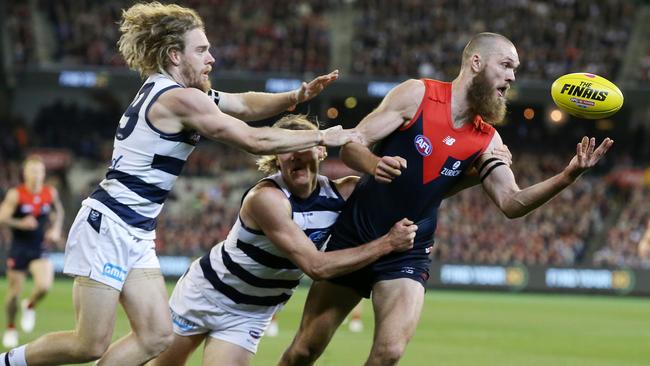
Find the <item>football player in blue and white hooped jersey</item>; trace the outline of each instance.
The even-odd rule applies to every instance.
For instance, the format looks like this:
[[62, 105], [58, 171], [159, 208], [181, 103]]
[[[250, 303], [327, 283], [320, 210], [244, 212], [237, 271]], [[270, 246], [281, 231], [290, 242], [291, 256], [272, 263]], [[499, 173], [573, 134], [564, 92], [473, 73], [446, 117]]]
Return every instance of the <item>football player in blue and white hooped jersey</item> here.
[[[323, 252], [330, 229], [358, 181], [358, 177], [346, 177], [333, 181], [319, 174], [319, 165], [326, 155], [324, 147], [313, 147], [296, 152], [264, 157], [257, 162], [261, 170], [271, 175], [259, 182], [244, 194], [239, 217], [225, 241], [214, 246], [209, 254], [194, 262], [186, 274], [178, 281], [170, 300], [175, 336], [171, 347], [152, 362], [154, 366], [183, 366], [194, 350], [205, 340], [203, 365], [248, 365], [272, 317], [288, 300], [305, 273], [314, 280], [323, 279], [351, 272], [393, 251], [410, 250], [417, 226], [405, 219], [399, 221], [385, 234], [370, 242], [355, 248], [327, 253]], [[319, 128], [301, 115], [288, 115], [276, 123], [276, 127], [298, 130], [313, 130]]]
[[[135, 5], [123, 12], [120, 27], [119, 49], [130, 68], [138, 71], [146, 80], [120, 120], [115, 137], [112, 161], [105, 179], [83, 204], [70, 231], [67, 245], [64, 272], [76, 277], [73, 290], [76, 314], [76, 331], [49, 334], [0, 356], [9, 366], [82, 363], [100, 358], [103, 365], [140, 365], [165, 350], [172, 340], [172, 326], [164, 283], [154, 249], [156, 219], [199, 135], [229, 144], [255, 154], [273, 154], [301, 150], [318, 145], [338, 146], [357, 139], [358, 134], [338, 127], [325, 130], [294, 131], [272, 128], [252, 128], [229, 114], [248, 119], [261, 119], [275, 114], [295, 104], [312, 98], [337, 77], [337, 72], [320, 77], [294, 91], [277, 94], [247, 93], [242, 95], [222, 94], [217, 107], [215, 93], [210, 91], [209, 75], [214, 61], [201, 19], [195, 11], [175, 5], [152, 3]], [[110, 346], [118, 300], [122, 304], [130, 320], [133, 333]]]

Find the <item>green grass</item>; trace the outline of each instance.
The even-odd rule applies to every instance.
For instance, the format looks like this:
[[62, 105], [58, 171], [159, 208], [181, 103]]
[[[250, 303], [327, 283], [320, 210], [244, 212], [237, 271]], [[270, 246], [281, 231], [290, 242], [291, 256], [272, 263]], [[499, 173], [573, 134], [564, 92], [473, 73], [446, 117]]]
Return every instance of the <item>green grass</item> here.
[[[430, 290], [426, 297], [425, 308], [416, 334], [410, 343], [400, 365], [446, 365], [461, 366], [468, 365], [595, 366], [633, 366], [650, 365], [650, 299], [618, 297], [434, 291]], [[365, 331], [359, 334], [349, 332], [344, 326], [339, 330], [332, 343], [317, 364], [333, 366], [362, 365], [367, 355], [372, 337], [372, 313], [367, 303], [364, 312]], [[73, 315], [71, 300], [71, 280], [57, 280], [51, 293], [38, 308], [38, 320], [34, 333], [21, 336], [21, 343], [28, 341], [45, 332], [73, 328]], [[258, 352], [252, 364], [256, 366], [273, 365], [292, 338], [299, 320], [307, 289], [300, 289], [280, 314], [280, 336], [263, 339]], [[115, 332], [116, 338], [125, 334], [129, 329], [124, 314], [120, 313]], [[189, 365], [200, 365], [200, 350]], [[0, 288], [6, 289], [6, 281], [1, 279]]]

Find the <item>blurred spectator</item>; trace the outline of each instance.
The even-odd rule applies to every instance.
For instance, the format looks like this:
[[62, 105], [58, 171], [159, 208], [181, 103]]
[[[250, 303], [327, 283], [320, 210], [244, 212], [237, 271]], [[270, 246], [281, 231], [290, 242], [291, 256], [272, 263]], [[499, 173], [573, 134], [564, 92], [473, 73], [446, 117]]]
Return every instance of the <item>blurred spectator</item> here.
[[571, 0], [554, 0], [545, 2], [532, 0], [490, 0], [479, 3], [469, 0], [431, 2], [423, 0], [393, 1], [388, 0], [358, 0], [357, 5], [360, 16], [355, 27], [357, 31], [353, 43], [353, 73], [366, 75], [428, 77], [450, 80], [458, 73], [459, 55], [471, 35], [484, 31], [500, 33], [511, 39], [518, 49], [522, 64], [519, 71], [523, 78], [534, 79], [553, 79], [560, 75], [578, 70], [591, 72], [612, 78], [617, 75], [633, 23], [628, 19], [634, 19], [635, 3], [630, 1], [607, 1], [591, 2]]
[[[204, 1], [186, 0], [177, 3], [196, 9], [204, 19], [207, 34], [213, 46], [212, 52], [217, 60], [215, 66], [218, 70], [291, 72], [300, 73], [308, 72], [321, 73], [328, 71], [330, 55], [330, 38], [328, 26], [322, 11], [331, 0], [315, 0], [295, 2], [281, 0], [261, 1], [210, 0]], [[121, 9], [129, 6], [133, 1], [120, 0], [114, 1], [88, 0], [50, 0], [41, 2], [53, 29], [57, 47], [53, 56], [55, 62], [73, 64], [124, 66], [124, 62], [117, 50], [119, 35], [117, 23]]]
[[646, 186], [641, 186], [632, 189], [626, 193], [622, 210], [617, 220], [607, 232], [607, 240], [605, 246], [598, 250], [594, 255], [593, 261], [595, 265], [617, 267], [637, 267], [642, 266], [646, 268], [650, 268], [650, 261], [646, 259], [642, 260], [638, 253], [638, 245], [645, 231], [647, 223], [650, 219], [650, 208], [647, 206], [650, 201], [650, 187]]

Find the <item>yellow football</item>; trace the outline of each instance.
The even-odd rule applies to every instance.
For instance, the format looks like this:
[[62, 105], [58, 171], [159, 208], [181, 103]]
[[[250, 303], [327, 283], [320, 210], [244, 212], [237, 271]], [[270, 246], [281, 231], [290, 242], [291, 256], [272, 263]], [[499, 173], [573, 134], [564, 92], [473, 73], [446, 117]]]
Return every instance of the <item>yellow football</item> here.
[[622, 106], [624, 102], [624, 96], [617, 86], [605, 78], [589, 73], [573, 73], [571, 74], [563, 75], [553, 82], [551, 89], [551, 95], [553, 100], [558, 107], [569, 114], [580, 118], [591, 119], [599, 119], [609, 117], [618, 111]]

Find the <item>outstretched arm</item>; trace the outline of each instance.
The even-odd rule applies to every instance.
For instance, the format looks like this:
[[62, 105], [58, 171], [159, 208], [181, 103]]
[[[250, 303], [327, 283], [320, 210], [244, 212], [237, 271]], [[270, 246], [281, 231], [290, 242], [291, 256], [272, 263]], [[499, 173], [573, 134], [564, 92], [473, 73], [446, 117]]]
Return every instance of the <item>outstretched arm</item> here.
[[[577, 144], [577, 150], [576, 154], [566, 168], [560, 173], [548, 179], [521, 190], [516, 183], [512, 170], [506, 165], [496, 165], [492, 171], [490, 166], [486, 167], [481, 173], [483, 187], [491, 199], [508, 218], [522, 217], [550, 200], [561, 191], [570, 185], [587, 170], [596, 164], [613, 144], [613, 140], [607, 138], [595, 149], [595, 139], [584, 137], [581, 142]], [[496, 133], [492, 143], [501, 144], [501, 137]]]
[[282, 93], [249, 92], [243, 93], [233, 93], [219, 92], [219, 109], [223, 112], [244, 121], [252, 121], [264, 119], [278, 114], [286, 110], [291, 107], [309, 100], [321, 93], [326, 87], [337, 79], [339, 75], [338, 69], [331, 72], [331, 73], [317, 77], [308, 83], [304, 81], [300, 88], [290, 91]]
[[422, 81], [411, 79], [402, 83], [389, 92], [378, 107], [363, 119], [355, 129], [363, 139], [362, 143], [349, 143], [341, 148], [341, 159], [351, 168], [374, 176], [378, 181], [388, 183], [396, 176], [401, 174], [400, 170], [406, 168], [406, 162], [403, 158], [396, 156], [379, 157], [370, 151], [369, 147], [380, 141], [407, 122], [416, 112], [426, 89]]
[[222, 112], [205, 93], [193, 88], [177, 88], [162, 94], [149, 114], [155, 113], [156, 117], [164, 123], [165, 117], [172, 120], [180, 120], [184, 128], [195, 130], [205, 137], [227, 143], [244, 150], [256, 154], [274, 154], [300, 150], [318, 145], [322, 145], [334, 147], [342, 145], [350, 141], [358, 140], [355, 130], [344, 130], [339, 126], [333, 127], [326, 130], [290, 130], [266, 127], [254, 128], [241, 121]]
[[389, 233], [364, 245], [347, 249], [328, 252], [319, 252], [314, 244], [295, 223], [291, 217], [291, 208], [290, 204], [282, 192], [275, 188], [266, 186], [258, 188], [248, 194], [242, 206], [241, 217], [247, 226], [255, 228], [259, 227], [272, 242], [281, 250], [287, 254], [291, 261], [310, 277], [315, 280], [323, 279], [348, 273], [369, 264], [394, 250], [399, 251], [407, 250], [412, 247], [417, 227], [411, 221], [404, 219], [395, 224]]
[[[465, 189], [475, 186], [481, 183], [479, 172], [474, 166], [466, 173], [465, 173], [460, 181], [452, 187], [450, 191], [445, 194], [445, 198], [451, 197]], [[511, 166], [512, 162], [512, 156], [507, 146], [504, 144], [488, 151], [483, 154], [485, 159], [490, 159], [495, 158], [502, 162], [508, 166]]]

